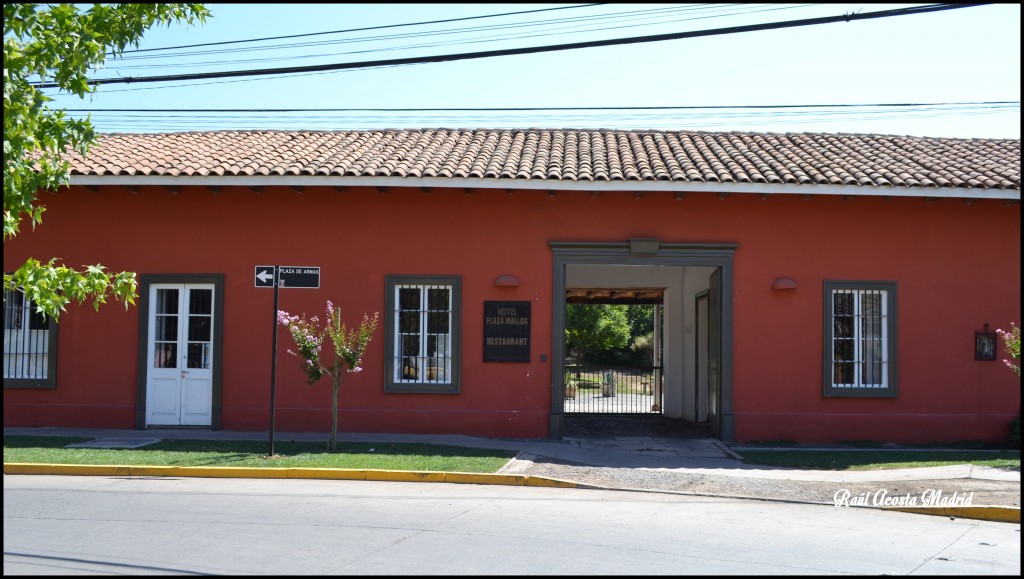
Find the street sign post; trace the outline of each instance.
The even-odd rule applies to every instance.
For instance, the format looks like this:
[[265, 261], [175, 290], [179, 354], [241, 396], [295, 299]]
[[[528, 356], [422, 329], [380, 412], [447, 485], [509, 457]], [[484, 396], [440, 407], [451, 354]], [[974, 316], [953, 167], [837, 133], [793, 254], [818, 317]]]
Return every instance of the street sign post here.
[[320, 266], [295, 266], [257, 265], [255, 269], [255, 287], [273, 287], [274, 291], [273, 308], [273, 323], [270, 395], [270, 411], [268, 456], [273, 457], [274, 451], [275, 414], [276, 396], [276, 366], [278, 325], [279, 287], [294, 288], [320, 288]]

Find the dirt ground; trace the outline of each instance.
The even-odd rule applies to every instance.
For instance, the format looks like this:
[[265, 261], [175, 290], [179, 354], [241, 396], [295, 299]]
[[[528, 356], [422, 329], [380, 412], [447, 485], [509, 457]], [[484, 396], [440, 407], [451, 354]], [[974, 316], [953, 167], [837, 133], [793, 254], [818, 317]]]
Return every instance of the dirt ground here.
[[[953, 479], [858, 483], [845, 483], [748, 478], [698, 474], [665, 470], [594, 467], [540, 457], [525, 457], [516, 468], [518, 473], [561, 479], [600, 487], [662, 491], [702, 495], [738, 497], [824, 504], [834, 504], [837, 492], [845, 490], [853, 497], [885, 491], [888, 497], [913, 496], [920, 501], [923, 493], [941, 491], [943, 497], [962, 496], [973, 493], [971, 504], [1020, 507], [1020, 483], [979, 479]], [[633, 417], [574, 417], [566, 416], [565, 437], [607, 437], [628, 432], [630, 436], [705, 437], [711, 436], [705, 427], [657, 416]]]
[[943, 497], [966, 496], [973, 492], [971, 504], [978, 505], [1020, 507], [1020, 483], [979, 479], [955, 479], [857, 483], [843, 483], [812, 481], [801, 481], [719, 476], [646, 469], [591, 467], [538, 457], [534, 457], [516, 473], [566, 480], [599, 487], [609, 488], [672, 492], [706, 496], [722, 496], [834, 505], [838, 492], [849, 491], [851, 497], [876, 494], [883, 489], [889, 498], [909, 495], [922, 501], [923, 493], [941, 491]]

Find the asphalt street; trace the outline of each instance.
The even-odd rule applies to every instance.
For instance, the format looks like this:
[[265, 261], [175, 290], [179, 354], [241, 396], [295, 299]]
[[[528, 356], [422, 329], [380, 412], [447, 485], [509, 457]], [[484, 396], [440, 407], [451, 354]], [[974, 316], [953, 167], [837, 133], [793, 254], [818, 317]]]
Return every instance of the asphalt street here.
[[[191, 467], [81, 467], [53, 465], [14, 465], [4, 462], [5, 474], [133, 474], [137, 476], [172, 476], [272, 478], [276, 477], [477, 483], [491, 485], [576, 487], [674, 491], [685, 478], [703, 477], [707, 480], [724, 480], [768, 490], [758, 498], [794, 501], [792, 497], [772, 496], [772, 488], [785, 489], [787, 484], [825, 482], [831, 494], [845, 487], [873, 492], [910, 481], [974, 481], [1006, 489], [999, 497], [1019, 497], [1020, 472], [967, 465], [878, 471], [828, 471], [789, 469], [743, 464], [734, 449], [711, 437], [670, 436], [660, 432], [641, 432], [639, 436], [596, 436], [592, 433], [580, 438], [544, 439], [493, 439], [455, 435], [432, 435], [339, 433], [338, 440], [352, 442], [409, 442], [516, 450], [518, 455], [498, 474], [486, 474], [343, 471], [324, 473], [322, 469], [226, 469]], [[42, 428], [4, 428], [5, 435], [76, 436], [94, 439], [86, 445], [110, 448], [121, 448], [147, 444], [163, 439], [268, 440], [268, 433], [199, 429], [159, 429], [137, 430]], [[1019, 523], [1019, 504], [925, 505], [925, 488], [913, 505], [888, 504], [883, 507], [949, 516]], [[325, 434], [319, 433], [275, 433], [275, 440], [322, 441]], [[712, 487], [690, 494], [740, 496], [744, 493], [716, 492]], [[558, 477], [561, 472], [576, 472], [581, 476]]]
[[174, 574], [285, 575], [383, 574], [398, 575], [590, 575], [931, 574], [1020, 576], [1019, 525], [830, 506], [607, 490], [470, 484], [415, 484], [373, 481], [189, 478], [176, 477], [8, 475], [4, 477], [4, 574]]

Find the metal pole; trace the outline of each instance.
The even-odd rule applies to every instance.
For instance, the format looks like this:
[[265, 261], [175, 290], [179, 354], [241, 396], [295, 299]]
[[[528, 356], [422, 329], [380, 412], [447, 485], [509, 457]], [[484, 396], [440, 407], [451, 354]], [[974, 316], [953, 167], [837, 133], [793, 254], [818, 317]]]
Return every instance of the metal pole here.
[[269, 434], [268, 457], [274, 457], [275, 408], [276, 388], [276, 360], [278, 328], [279, 286], [279, 266], [274, 265], [274, 284], [273, 327], [271, 367], [270, 395], [269, 416]]
[[664, 370], [662, 367], [662, 358], [661, 354], [662, 342], [662, 319], [662, 304], [655, 304], [653, 310], [654, 323], [653, 336], [653, 360], [655, 368], [654, 374], [653, 403], [651, 410], [661, 412], [663, 403], [663, 392]]

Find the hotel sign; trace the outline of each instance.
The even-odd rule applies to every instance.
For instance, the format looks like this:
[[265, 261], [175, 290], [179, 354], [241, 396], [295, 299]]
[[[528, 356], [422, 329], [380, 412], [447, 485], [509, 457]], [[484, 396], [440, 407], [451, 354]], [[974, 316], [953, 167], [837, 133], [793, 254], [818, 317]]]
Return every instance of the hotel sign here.
[[484, 335], [483, 362], [530, 362], [531, 301], [484, 301]]

